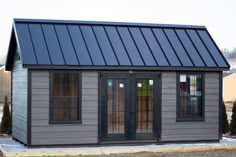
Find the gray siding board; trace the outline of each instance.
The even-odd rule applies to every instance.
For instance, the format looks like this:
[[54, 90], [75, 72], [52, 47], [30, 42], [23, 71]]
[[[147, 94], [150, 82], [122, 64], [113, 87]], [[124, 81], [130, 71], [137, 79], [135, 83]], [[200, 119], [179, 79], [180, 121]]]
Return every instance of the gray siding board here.
[[88, 137], [74, 138], [70, 138], [66, 137], [64, 138], [53, 138], [49, 139], [49, 138], [32, 139], [32, 143], [37, 143], [37, 145], [45, 145], [45, 141], [47, 141], [46, 145], [52, 145], [59, 144], [57, 145], [73, 144], [92, 144], [97, 143], [97, 138], [93, 137]]
[[46, 89], [42, 89], [38, 88], [37, 90], [32, 91], [33, 96], [35, 94], [36, 95], [40, 94], [45, 95], [49, 95], [49, 91]]
[[85, 100], [94, 101], [98, 101], [98, 96], [96, 95], [89, 95], [85, 94], [87, 95], [82, 95], [83, 99], [83, 100], [87, 101]]
[[73, 124], [59, 124], [61, 125], [57, 124], [51, 125], [50, 127], [48, 126], [36, 126], [32, 127], [32, 133], [34, 133], [39, 132], [37, 133], [43, 132], [41, 133], [46, 132], [46, 133], [49, 132], [54, 132], [52, 133], [59, 132], [66, 132], [66, 134], [69, 134], [69, 132], [74, 132], [74, 131], [78, 132], [79, 135], [79, 132], [89, 131], [93, 131], [97, 129], [97, 127], [95, 125], [91, 124], [85, 124], [81, 123], [83, 124], [77, 124], [79, 125]]
[[44, 108], [48, 106], [48, 102], [42, 101], [34, 101], [34, 103], [32, 105], [33, 109], [34, 107], [37, 108]]
[[15, 115], [15, 119], [21, 119], [23, 121], [27, 121], [27, 116], [25, 116], [26, 112], [22, 112], [24, 113], [16, 113]]
[[217, 140], [217, 137], [215, 135], [209, 134], [206, 134], [202, 135], [181, 135], [175, 136], [177, 135], [172, 135], [162, 136], [163, 139], [165, 139], [165, 141], [190, 141], [191, 138], [191, 141], [198, 140], [200, 141], [205, 140], [203, 141], [210, 140]]
[[181, 141], [204, 140], [218, 140], [219, 121], [218, 117], [219, 109], [219, 73], [205, 73], [205, 121], [197, 122], [176, 122], [176, 111], [177, 107], [176, 94], [176, 72], [163, 72], [162, 75], [162, 130], [161, 141]]
[[42, 89], [40, 88], [44, 89], [46, 87], [44, 86], [49, 86], [49, 85], [48, 81], [47, 83], [34, 83], [31, 85], [35, 87], [33, 88]]
[[[196, 135], [200, 135], [213, 134], [213, 135], [217, 133], [218, 130], [213, 129], [209, 128], [211, 129], [207, 128], [208, 129], [203, 128], [199, 130], [197, 129], [191, 129], [193, 128], [189, 129], [185, 129], [183, 130], [182, 128], [178, 129], [180, 128], [176, 128], [176, 130], [177, 132], [182, 131], [183, 131], [183, 134], [186, 135], [194, 135], [192, 136]], [[165, 137], [165, 134], [172, 136], [170, 135], [176, 135], [176, 133], [171, 130], [166, 130], [164, 135]]]
[[[216, 126], [214, 122], [204, 123], [206, 122], [176, 122], [174, 123], [164, 123], [166, 124], [162, 126], [162, 129], [175, 129], [173, 130], [178, 129], [182, 129], [180, 128], [184, 129], [182, 130], [181, 135], [183, 131], [184, 133], [184, 130], [185, 128], [188, 129], [186, 128], [191, 129], [191, 128], [194, 129], [199, 129], [199, 132], [202, 127], [203, 129], [210, 128], [216, 128], [219, 126]], [[176, 132], [176, 134], [177, 136], [179, 132]], [[165, 132], [162, 133], [165, 134]]]
[[98, 109], [93, 107], [88, 107], [86, 106], [82, 108], [83, 112], [88, 113], [94, 113], [98, 112]]
[[92, 76], [91, 76], [87, 77], [89, 76], [84, 76], [83, 78], [83, 82], [86, 83], [97, 83], [97, 78], [96, 78]]
[[45, 70], [43, 71], [32, 71], [32, 98], [31, 96], [32, 104], [32, 123], [32, 127], [31, 131], [32, 135], [32, 145], [42, 145], [65, 144], [87, 144], [91, 143], [96, 144], [98, 141], [98, 106], [98, 76], [97, 72], [82, 72], [81, 76], [82, 80], [81, 82], [82, 86], [81, 100], [82, 110], [82, 124], [49, 124], [49, 72]]
[[45, 102], [49, 102], [49, 95], [43, 95], [37, 94], [39, 95], [35, 94], [30, 97], [34, 100], [35, 103], [35, 101], [37, 102], [41, 101], [40, 102], [42, 101]]
[[27, 92], [28, 88], [27, 83], [28, 74], [28, 70], [23, 68], [21, 61], [22, 60], [16, 60], [16, 57], [14, 60], [12, 72], [12, 108], [13, 106], [12, 113], [12, 136], [22, 142], [26, 144], [27, 144]]
[[49, 110], [46, 108], [32, 108], [32, 112], [31, 110], [32, 114], [38, 114], [36, 113], [45, 114], [49, 114]]
[[35, 120], [39, 119], [44, 120], [48, 120], [49, 119], [49, 115], [47, 114], [32, 114], [32, 115], [31, 119]]
[[54, 132], [48, 133], [49, 132], [39, 133], [34, 133], [31, 135], [37, 137], [34, 139], [49, 138], [74, 138], [89, 137], [95, 137], [95, 138], [98, 136], [94, 135], [94, 131], [86, 131], [82, 132], [82, 130], [78, 135], [78, 132], [70, 132], [70, 134], [68, 135], [63, 132], [59, 132], [53, 133]]
[[44, 83], [48, 83], [48, 76], [39, 76], [41, 77], [37, 76], [32, 76], [32, 82], [37, 82]]
[[82, 95], [93, 95], [97, 96], [98, 95], [98, 91], [93, 89], [86, 89], [82, 90]]
[[87, 82], [83, 83], [82, 89], [98, 89], [97, 83], [94, 82], [86, 83]]

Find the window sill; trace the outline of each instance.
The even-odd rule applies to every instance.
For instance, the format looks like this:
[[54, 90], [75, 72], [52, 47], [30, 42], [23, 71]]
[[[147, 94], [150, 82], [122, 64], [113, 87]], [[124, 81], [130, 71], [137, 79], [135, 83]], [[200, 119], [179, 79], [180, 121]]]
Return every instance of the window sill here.
[[176, 122], [205, 122], [205, 119], [203, 118], [196, 118], [192, 119], [177, 119]]
[[81, 119], [80, 121], [49, 121], [49, 124], [82, 124], [82, 123]]

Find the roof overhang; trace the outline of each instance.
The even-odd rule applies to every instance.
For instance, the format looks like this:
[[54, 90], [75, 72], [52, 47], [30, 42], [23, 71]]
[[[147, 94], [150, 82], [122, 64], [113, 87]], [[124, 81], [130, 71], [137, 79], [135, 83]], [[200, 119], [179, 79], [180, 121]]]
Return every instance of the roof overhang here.
[[8, 50], [8, 51], [6, 59], [5, 68], [6, 71], [11, 71], [14, 59], [14, 54], [16, 50], [17, 45], [16, 38], [14, 30], [14, 26], [12, 29], [9, 45]]
[[131, 70], [136, 71], [209, 71], [228, 71], [228, 68], [218, 68], [212, 67], [214, 68], [198, 67], [150, 67], [132, 66], [133, 67], [127, 66], [69, 66], [71, 65], [63, 66], [65, 65], [61, 66], [41, 65], [40, 66], [34, 65], [24, 65], [24, 67], [33, 70], [91, 70], [89, 71], [96, 70], [101, 71], [105, 70], [120, 71], [124, 71], [122, 70], [129, 71]]

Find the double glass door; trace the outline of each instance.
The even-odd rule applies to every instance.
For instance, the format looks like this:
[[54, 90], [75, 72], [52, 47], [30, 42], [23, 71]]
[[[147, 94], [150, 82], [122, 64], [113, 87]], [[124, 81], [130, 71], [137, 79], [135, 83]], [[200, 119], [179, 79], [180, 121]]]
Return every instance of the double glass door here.
[[159, 78], [157, 74], [130, 74], [124, 75], [114, 74], [110, 75], [105, 73], [101, 78], [101, 103], [100, 114], [101, 112], [100, 125], [101, 135], [99, 136], [103, 139], [120, 140], [152, 139], [156, 139], [158, 132], [158, 90]]

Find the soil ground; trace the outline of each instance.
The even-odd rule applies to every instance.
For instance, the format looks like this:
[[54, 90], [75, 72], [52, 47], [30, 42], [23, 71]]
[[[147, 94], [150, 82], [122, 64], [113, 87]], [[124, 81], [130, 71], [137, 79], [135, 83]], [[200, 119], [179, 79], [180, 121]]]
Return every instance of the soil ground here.
[[146, 152], [130, 154], [115, 154], [107, 155], [89, 156], [80, 156], [83, 157], [236, 157], [236, 149], [234, 148], [230, 149], [228, 149], [212, 150], [201, 151], [183, 152], [174, 152], [158, 153], [154, 153]]

